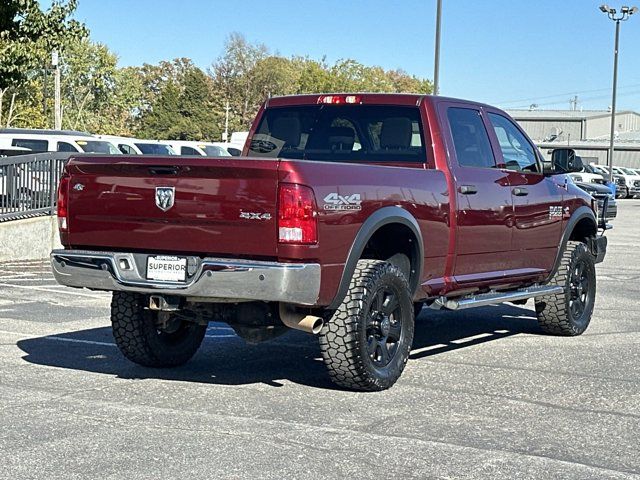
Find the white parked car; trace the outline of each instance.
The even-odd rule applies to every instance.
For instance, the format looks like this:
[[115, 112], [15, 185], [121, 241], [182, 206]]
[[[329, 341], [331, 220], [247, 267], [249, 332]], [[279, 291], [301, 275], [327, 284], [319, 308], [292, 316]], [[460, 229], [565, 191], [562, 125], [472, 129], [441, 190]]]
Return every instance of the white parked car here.
[[[620, 192], [619, 196], [623, 198], [631, 198], [640, 195], [640, 177], [634, 170], [624, 167], [613, 166], [613, 176], [617, 178], [616, 182], [619, 193]], [[608, 176], [609, 172], [609, 166], [599, 165], [595, 166], [591, 165], [599, 171], [603, 172], [604, 176]]]
[[640, 195], [640, 176], [637, 172], [630, 168], [624, 167], [614, 167], [614, 173], [618, 173], [623, 176], [624, 176], [626, 181], [629, 188], [629, 193], [627, 194], [631, 197], [636, 197]]
[[16, 129], [11, 128], [0, 130], [0, 139], [10, 143], [11, 146], [25, 148], [34, 153], [53, 152], [70, 152], [74, 153], [79, 152], [113, 154], [120, 154], [119, 150], [113, 144], [108, 141], [102, 140], [84, 132], [65, 130], [23, 129]]
[[127, 137], [107, 135], [98, 135], [98, 138], [110, 141], [115, 145], [121, 153], [129, 155], [177, 155], [176, 151], [166, 142], [155, 140], [150, 140]]
[[171, 141], [164, 141], [171, 146], [179, 155], [186, 155], [207, 156], [211, 157], [230, 156], [232, 155], [221, 145], [225, 145], [225, 144], [210, 142], [188, 141], [169, 140]]
[[593, 183], [602, 184], [606, 184], [606, 180], [602, 174], [597, 172], [592, 165], [584, 165], [582, 171], [568, 174], [575, 182]]

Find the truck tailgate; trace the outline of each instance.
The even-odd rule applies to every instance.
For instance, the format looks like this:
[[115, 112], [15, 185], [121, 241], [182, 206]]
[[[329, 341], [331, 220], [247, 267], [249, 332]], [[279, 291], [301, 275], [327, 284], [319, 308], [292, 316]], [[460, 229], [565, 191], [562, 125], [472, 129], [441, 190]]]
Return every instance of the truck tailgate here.
[[66, 168], [70, 176], [69, 189], [69, 233], [67, 241], [70, 246], [97, 249], [228, 255], [275, 256], [277, 244], [276, 231], [277, 159], [251, 159], [205, 158], [96, 156], [73, 158]]

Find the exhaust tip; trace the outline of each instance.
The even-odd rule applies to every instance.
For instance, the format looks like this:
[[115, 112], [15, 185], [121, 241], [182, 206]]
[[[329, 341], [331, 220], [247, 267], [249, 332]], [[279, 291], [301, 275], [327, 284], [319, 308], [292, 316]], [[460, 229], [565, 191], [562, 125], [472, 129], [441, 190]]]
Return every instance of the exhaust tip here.
[[279, 309], [280, 319], [287, 327], [304, 331], [308, 333], [317, 334], [321, 331], [324, 325], [324, 321], [322, 317], [303, 313], [295, 310], [295, 307], [281, 303]]
[[324, 326], [324, 320], [317, 316], [311, 327], [311, 333], [315, 334], [319, 334]]

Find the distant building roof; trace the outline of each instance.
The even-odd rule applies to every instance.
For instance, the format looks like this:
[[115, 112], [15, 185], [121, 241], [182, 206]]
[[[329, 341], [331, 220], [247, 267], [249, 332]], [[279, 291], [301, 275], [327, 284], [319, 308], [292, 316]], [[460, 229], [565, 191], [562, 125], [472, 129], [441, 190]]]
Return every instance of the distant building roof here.
[[[519, 120], [575, 120], [577, 121], [586, 119], [607, 117], [611, 115], [611, 113], [605, 110], [585, 110], [581, 111], [567, 110], [522, 110], [517, 109], [513, 110], [506, 110], [514, 119]], [[640, 113], [628, 110], [616, 112], [616, 116], [624, 114], [631, 114], [640, 115]]]
[[[609, 140], [599, 139], [597, 140], [585, 140], [571, 141], [569, 145], [566, 141], [541, 141], [535, 142], [540, 148], [554, 148], [559, 147], [576, 148], [600, 150], [607, 150], [610, 146]], [[615, 148], [621, 150], [627, 150], [640, 151], [640, 141], [624, 140], [621, 141], [617, 140], [613, 143]]]
[[[620, 132], [615, 135], [615, 142], [640, 142], [640, 131], [628, 131], [626, 132]], [[609, 141], [610, 135], [604, 135], [595, 138], [592, 140], [601, 141]]]

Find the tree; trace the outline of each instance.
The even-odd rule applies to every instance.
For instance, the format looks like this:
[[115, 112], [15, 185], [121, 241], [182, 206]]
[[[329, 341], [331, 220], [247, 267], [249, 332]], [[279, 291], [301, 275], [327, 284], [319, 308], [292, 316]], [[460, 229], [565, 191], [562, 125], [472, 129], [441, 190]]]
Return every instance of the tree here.
[[220, 132], [220, 111], [216, 112], [212, 81], [204, 72], [193, 65], [183, 72], [178, 80], [168, 80], [161, 88], [156, 100], [141, 116], [138, 134], [150, 138], [184, 140], [211, 140], [219, 138]]
[[137, 73], [142, 84], [142, 89], [143, 95], [140, 106], [141, 113], [145, 112], [155, 103], [165, 86], [169, 83], [176, 85], [181, 85], [186, 72], [191, 69], [196, 68], [191, 59], [182, 57], [184, 58], [177, 58], [171, 61], [162, 61], [155, 65], [145, 63], [141, 67], [137, 67]]
[[330, 92], [334, 90], [333, 79], [328, 66], [324, 58], [320, 62], [306, 58], [294, 57], [293, 61], [301, 71], [296, 94], [297, 93]]
[[222, 99], [229, 102], [233, 115], [230, 120], [233, 129], [244, 129], [248, 128], [258, 106], [264, 99], [257, 84], [256, 71], [256, 65], [268, 56], [268, 49], [262, 44], [250, 44], [240, 33], [232, 33], [225, 44], [224, 53], [210, 66], [210, 74], [214, 82], [216, 90], [222, 95]]
[[432, 89], [430, 82], [407, 74], [400, 70], [386, 70], [378, 66], [368, 67], [352, 59], [342, 59], [329, 66], [325, 59], [318, 61], [305, 57], [295, 56], [288, 58], [271, 54], [263, 44], [250, 44], [241, 34], [235, 33], [228, 38], [222, 55], [212, 65], [209, 72], [219, 97], [216, 103], [216, 112], [224, 108], [224, 102], [229, 101], [231, 109], [230, 124], [232, 130], [244, 130], [249, 127], [261, 103], [270, 96], [304, 93], [348, 92], [352, 91], [371, 92], [399, 92], [430, 93]]
[[155, 102], [148, 111], [142, 114], [138, 131], [138, 135], [145, 138], [168, 139], [175, 135], [176, 129], [180, 129], [182, 120], [179, 112], [180, 94], [180, 89], [173, 81], [169, 81], [164, 85]]
[[73, 129], [81, 129], [91, 131], [103, 131], [106, 126], [101, 114], [109, 108], [112, 97], [120, 87], [115, 82], [117, 57], [105, 46], [98, 43], [92, 43], [87, 38], [68, 45], [65, 54], [61, 59], [61, 64], [63, 120], [63, 126]]
[[52, 50], [63, 52], [69, 44], [86, 37], [88, 33], [84, 25], [71, 18], [77, 7], [77, 0], [54, 0], [48, 11], [42, 11], [38, 0], [3, 0], [0, 4], [0, 123], [9, 126], [15, 122], [34, 123], [41, 127], [45, 123], [44, 112], [39, 112], [40, 105], [34, 105], [35, 97], [40, 96], [38, 100], [42, 103], [42, 95], [35, 77], [42, 74], [49, 67]]
[[54, 0], [49, 10], [43, 13], [37, 0], [4, 0], [0, 6], [0, 89], [4, 90], [25, 80], [29, 71], [46, 67], [49, 63], [51, 53], [54, 49], [62, 52], [69, 43], [86, 37], [88, 32], [85, 26], [79, 22], [71, 18], [77, 7], [77, 0]]
[[216, 113], [214, 109], [214, 98], [212, 81], [202, 70], [194, 67], [186, 72], [183, 81], [183, 90], [179, 99], [179, 112], [182, 118], [182, 130], [175, 139], [188, 140], [211, 140], [219, 137], [220, 129], [216, 121]]

